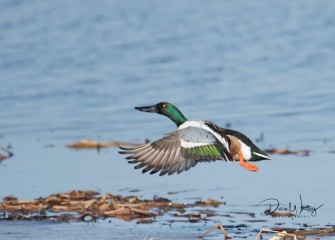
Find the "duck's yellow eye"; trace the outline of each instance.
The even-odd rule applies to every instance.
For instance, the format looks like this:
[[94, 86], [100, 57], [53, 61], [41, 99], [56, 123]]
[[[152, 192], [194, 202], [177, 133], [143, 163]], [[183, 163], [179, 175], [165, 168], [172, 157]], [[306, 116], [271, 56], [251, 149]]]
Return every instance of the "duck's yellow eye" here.
[[165, 104], [163, 104], [162, 107], [165, 108], [168, 106]]

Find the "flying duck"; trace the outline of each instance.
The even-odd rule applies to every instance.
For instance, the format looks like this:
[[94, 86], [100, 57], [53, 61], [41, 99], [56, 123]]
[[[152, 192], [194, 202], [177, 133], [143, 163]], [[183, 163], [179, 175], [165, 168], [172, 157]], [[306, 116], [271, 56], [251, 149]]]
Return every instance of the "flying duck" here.
[[161, 176], [166, 174], [170, 175], [176, 172], [180, 173], [188, 170], [199, 162], [207, 162], [219, 160], [232, 161], [239, 161], [242, 167], [251, 171], [259, 171], [256, 165], [246, 162], [250, 161], [270, 160], [270, 157], [256, 146], [247, 136], [237, 131], [219, 127], [213, 123], [208, 121], [200, 121], [188, 120], [177, 107], [170, 103], [166, 102], [161, 102], [155, 105], [142, 107], [134, 107], [139, 111], [156, 113], [164, 115], [170, 119], [177, 125], [177, 129], [166, 136], [156, 141], [131, 148], [120, 147], [121, 151], [118, 153], [125, 154], [130, 154], [126, 159], [131, 163], [137, 164], [134, 169], [144, 168], [143, 173], [150, 171], [151, 175], [160, 171], [159, 175]]

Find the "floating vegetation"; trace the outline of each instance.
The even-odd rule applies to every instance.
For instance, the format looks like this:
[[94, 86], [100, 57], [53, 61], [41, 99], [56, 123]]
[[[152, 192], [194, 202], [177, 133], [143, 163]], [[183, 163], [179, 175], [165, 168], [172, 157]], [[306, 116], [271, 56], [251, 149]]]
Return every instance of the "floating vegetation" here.
[[264, 213], [267, 215], [271, 216], [272, 217], [294, 217], [297, 215], [291, 212], [271, 212], [270, 210], [266, 210]]
[[10, 220], [18, 219], [23, 220], [40, 220], [67, 221], [94, 221], [98, 219], [113, 218], [121, 219], [126, 221], [137, 220], [147, 223], [153, 221], [156, 216], [162, 215], [169, 210], [173, 209], [181, 212], [185, 211], [185, 208], [198, 206], [201, 207], [209, 207], [207, 206], [217, 207], [221, 202], [210, 199], [203, 201], [199, 201], [190, 204], [182, 203], [175, 203], [168, 199], [155, 196], [152, 200], [139, 199], [137, 196], [131, 196], [125, 197], [108, 193], [101, 195], [98, 192], [90, 190], [84, 191], [76, 191], [74, 190], [67, 193], [63, 193], [53, 194], [45, 198], [40, 198], [26, 201], [20, 200], [13, 196], [6, 196], [0, 204], [0, 211], [4, 212], [1, 219]]
[[[279, 240], [289, 239], [300, 240], [305, 240], [307, 236], [318, 236], [314, 239], [321, 239], [318, 237], [326, 236], [335, 236], [335, 228], [334, 226], [330, 228], [321, 228], [305, 230], [304, 229], [286, 228], [261, 229], [259, 231], [256, 237], [256, 240], [262, 239]], [[201, 238], [207, 235], [217, 229], [220, 229], [225, 239], [229, 239], [233, 238], [229, 236], [226, 230], [221, 224], [218, 224], [213, 227], [204, 233], [198, 236], [198, 238]], [[264, 238], [265, 233], [266, 234], [270, 234], [275, 235], [270, 238]], [[311, 239], [313, 238], [309, 238], [307, 239]]]
[[270, 154], [288, 155], [290, 154], [306, 156], [309, 156], [310, 152], [310, 150], [291, 150], [283, 148], [273, 148], [275, 149], [270, 149], [264, 150], [265, 153]]
[[105, 142], [101, 142], [90, 140], [81, 140], [71, 144], [66, 145], [68, 146], [66, 147], [77, 149], [96, 149], [112, 147], [127, 146], [138, 146], [142, 144], [137, 143], [133, 143], [117, 141]]
[[[191, 223], [202, 222], [206, 223], [212, 217], [224, 217], [232, 220], [237, 215], [247, 216], [252, 220], [244, 220], [250, 223], [259, 222], [265, 222], [265, 220], [257, 219], [253, 212], [234, 211], [226, 214], [215, 211], [215, 208], [224, 203], [211, 199], [197, 201], [190, 203], [178, 203], [166, 198], [155, 196], [151, 200], [145, 199], [141, 199], [137, 196], [123, 196], [109, 193], [101, 194], [93, 190], [79, 191], [73, 190], [69, 192], [53, 194], [47, 197], [30, 200], [20, 200], [13, 196], [4, 197], [3, 202], [0, 202], [0, 220], [32, 220], [61, 222], [80, 221], [89, 222], [101, 219], [115, 218], [127, 221], [135, 220], [139, 223], [144, 224], [149, 224], [156, 221], [156, 217], [161, 216], [169, 212], [170, 219], [166, 221], [171, 223], [176, 222], [186, 222]], [[309, 225], [305, 224], [297, 229], [293, 228], [279, 228], [279, 227], [267, 229], [256, 229], [252, 232], [260, 232], [257, 236], [258, 240], [263, 235], [275, 235], [273, 239], [305, 239], [306, 236], [335, 236], [335, 226], [329, 226], [325, 228], [316, 228], [308, 229]], [[206, 232], [197, 237], [202, 237], [219, 228], [226, 239], [232, 238], [228, 234], [226, 230], [229, 229], [230, 234], [243, 228], [248, 228], [246, 224], [234, 225], [225, 225], [217, 224]], [[182, 218], [186, 218], [186, 220], [179, 220]]]
[[[331, 227], [333, 228], [321, 228], [315, 229], [305, 230], [290, 228], [283, 228], [265, 229], [261, 229], [258, 234], [256, 238], [256, 240], [261, 239], [263, 239], [262, 234], [265, 233], [275, 233], [276, 235], [270, 239], [276, 240], [287, 239], [295, 239], [293, 240], [302, 239], [306, 239], [306, 236], [311, 236], [311, 235], [320, 237], [323, 236], [335, 236], [335, 227]], [[315, 239], [319, 239], [321, 238], [317, 238]]]

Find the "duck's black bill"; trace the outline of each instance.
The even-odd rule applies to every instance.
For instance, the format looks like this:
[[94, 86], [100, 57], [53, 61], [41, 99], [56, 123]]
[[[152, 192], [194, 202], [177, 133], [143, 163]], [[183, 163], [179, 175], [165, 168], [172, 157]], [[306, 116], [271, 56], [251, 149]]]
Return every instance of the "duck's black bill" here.
[[157, 110], [156, 105], [154, 105], [152, 106], [137, 107], [134, 108], [136, 109], [143, 112], [155, 112], [156, 114]]

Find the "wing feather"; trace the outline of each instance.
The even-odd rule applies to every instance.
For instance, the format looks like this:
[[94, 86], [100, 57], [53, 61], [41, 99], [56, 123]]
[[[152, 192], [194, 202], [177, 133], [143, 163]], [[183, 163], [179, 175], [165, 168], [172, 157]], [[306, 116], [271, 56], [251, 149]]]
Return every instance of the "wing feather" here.
[[168, 173], [174, 158], [177, 150], [177, 148], [175, 144], [177, 144], [173, 141], [171, 141], [170, 151], [168, 156], [167, 157], [167, 161], [163, 163], [162, 168], [162, 170], [159, 175], [162, 176]]
[[161, 152], [163, 153], [161, 157], [159, 158], [157, 158], [157, 162], [154, 162], [151, 164], [155, 165], [154, 169], [149, 173], [152, 174], [153, 174], [159, 171], [164, 169], [164, 166], [167, 162], [168, 164], [169, 157], [172, 150], [173, 141], [169, 140], [170, 141], [166, 141], [166, 146], [165, 146], [163, 151]]
[[161, 151], [157, 151], [144, 162], [148, 163], [147, 167], [142, 170], [143, 174], [144, 173], [153, 169], [157, 166], [159, 166], [159, 163], [166, 152], [167, 146], [169, 142], [170, 141], [162, 141], [161, 143], [156, 146], [160, 149], [161, 149]]
[[179, 129], [156, 141], [133, 148], [128, 148], [120, 147], [122, 154], [130, 154], [127, 158], [128, 162], [137, 164], [134, 169], [143, 168], [142, 172], [144, 173], [150, 171], [151, 175], [160, 171], [160, 176], [167, 174], [170, 175], [176, 172], [179, 173], [186, 171], [195, 166], [198, 162], [205, 161], [213, 161], [223, 159], [228, 161], [232, 159], [230, 153], [222, 143], [222, 139], [218, 140], [216, 136], [207, 130], [199, 127], [194, 127], [190, 126], [182, 129]]

